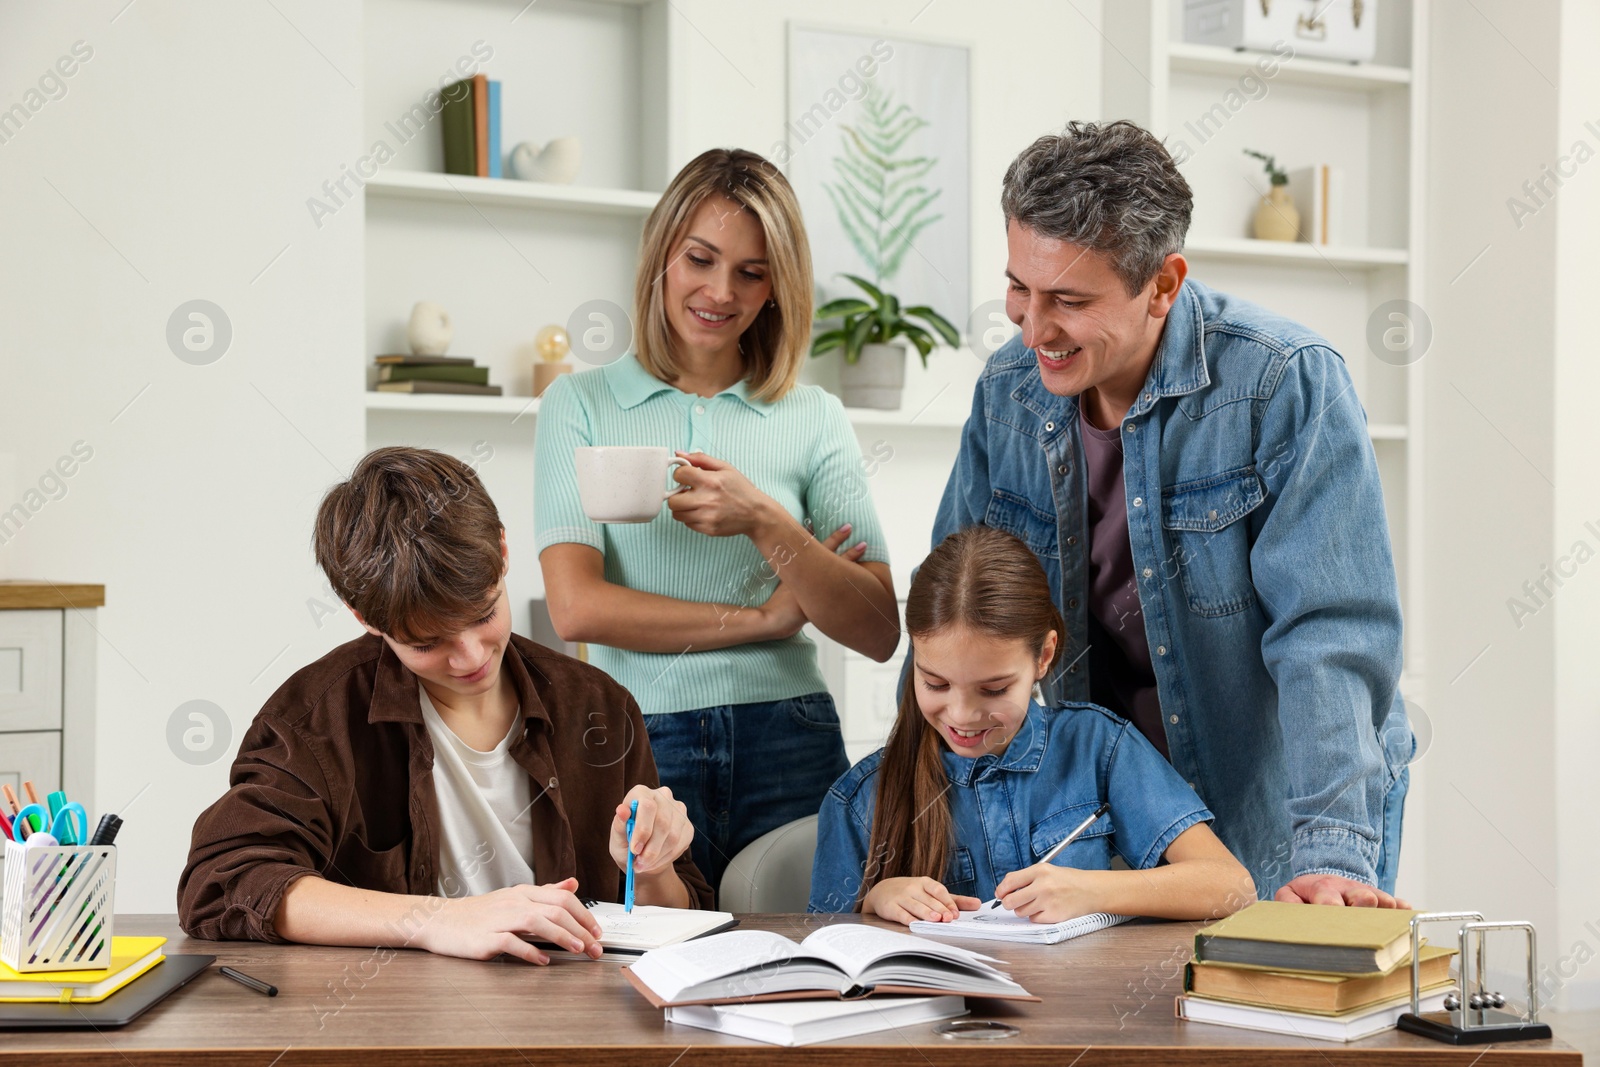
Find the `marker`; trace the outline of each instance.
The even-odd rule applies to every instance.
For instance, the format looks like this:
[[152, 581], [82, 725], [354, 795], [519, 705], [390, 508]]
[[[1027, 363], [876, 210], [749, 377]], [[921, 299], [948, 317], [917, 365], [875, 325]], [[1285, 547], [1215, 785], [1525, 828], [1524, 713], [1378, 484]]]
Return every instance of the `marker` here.
[[625, 913], [631, 913], [634, 907], [635, 885], [635, 856], [631, 848], [631, 839], [635, 824], [639, 802], [635, 800], [631, 802], [629, 818], [626, 825], [626, 831], [628, 847], [628, 861], [625, 884]]
[[228, 966], [219, 967], [219, 973], [257, 992], [269, 997], [277, 996], [278, 991], [277, 987], [255, 978]]
[[[1096, 820], [1109, 811], [1109, 803], [1102, 803], [1094, 812], [1069, 833], [1064, 839], [1045, 854], [1035, 865], [1048, 863], [1092, 825]], [[996, 898], [983, 905], [983, 910], [992, 910], [1000, 907], [1000, 901]]]
[[108, 813], [103, 815], [88, 843], [95, 846], [108, 845], [113, 844], [123, 822], [116, 814]]

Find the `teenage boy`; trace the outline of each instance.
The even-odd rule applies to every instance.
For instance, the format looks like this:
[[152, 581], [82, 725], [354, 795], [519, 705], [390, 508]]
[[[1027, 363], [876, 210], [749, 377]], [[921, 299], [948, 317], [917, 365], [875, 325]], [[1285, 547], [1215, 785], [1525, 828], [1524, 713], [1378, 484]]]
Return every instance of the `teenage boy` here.
[[639, 802], [634, 832], [636, 903], [709, 908], [713, 894], [688, 855], [693, 832], [684, 807], [658, 780], [641, 714], [630, 693], [599, 670], [510, 633], [505, 535], [495, 506], [470, 468], [447, 455], [413, 448], [384, 448], [365, 456], [348, 480], [329, 491], [316, 514], [315, 556], [338, 595], [368, 632], [297, 672], [268, 700], [242, 741], [226, 793], [198, 818], [177, 895], [184, 931], [202, 938], [419, 948], [446, 955], [485, 959], [504, 953], [541, 965], [549, 961], [530, 939], [599, 957], [599, 925], [578, 897], [620, 901], [630, 842], [626, 830], [631, 802]]

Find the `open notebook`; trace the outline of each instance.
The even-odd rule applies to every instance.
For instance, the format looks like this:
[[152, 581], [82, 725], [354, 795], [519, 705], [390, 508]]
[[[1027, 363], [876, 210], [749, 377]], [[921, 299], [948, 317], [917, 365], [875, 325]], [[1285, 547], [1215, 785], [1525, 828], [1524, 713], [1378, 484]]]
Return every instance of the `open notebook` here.
[[738, 921], [732, 913], [638, 905], [629, 914], [622, 904], [585, 900], [585, 905], [601, 926], [600, 943], [604, 951], [603, 958], [631, 960], [650, 950], [677, 944], [734, 927]]
[[911, 933], [939, 937], [968, 938], [1011, 942], [1052, 944], [1071, 939], [1127, 921], [1134, 917], [1099, 913], [1094, 913], [1053, 924], [1035, 923], [1005, 908], [985, 906], [976, 911], [961, 912], [956, 920], [950, 922], [914, 921], [910, 927]]

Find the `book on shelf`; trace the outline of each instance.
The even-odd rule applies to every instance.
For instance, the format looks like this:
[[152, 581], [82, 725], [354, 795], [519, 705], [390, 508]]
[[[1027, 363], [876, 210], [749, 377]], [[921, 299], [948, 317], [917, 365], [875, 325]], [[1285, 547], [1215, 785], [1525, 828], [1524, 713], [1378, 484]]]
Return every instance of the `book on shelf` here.
[[842, 999], [887, 994], [948, 994], [1038, 1001], [995, 965], [999, 961], [963, 948], [858, 923], [840, 923], [820, 928], [798, 943], [773, 932], [753, 930], [722, 933], [647, 952], [621, 973], [656, 1007], [785, 999]]
[[163, 948], [167, 939], [163, 937], [133, 937], [113, 936], [109, 965], [104, 968], [65, 971], [20, 973], [0, 962], [0, 1003], [51, 1002], [91, 1003], [100, 1001], [140, 977], [165, 959]]
[[475, 365], [431, 364], [414, 366], [396, 365], [380, 365], [378, 376], [379, 382], [416, 381], [456, 382], [479, 385], [488, 385], [489, 368]]
[[1008, 909], [984, 907], [975, 911], [961, 912], [953, 922], [918, 920], [911, 922], [910, 931], [917, 935], [959, 938], [967, 938], [1022, 943], [1056, 944], [1128, 921], [1133, 916], [1121, 916], [1104, 913], [1093, 913], [1056, 923], [1036, 923]]
[[471, 78], [474, 140], [474, 174], [479, 177], [488, 177], [489, 170], [488, 157], [488, 96], [487, 77], [481, 73]]
[[1322, 164], [1289, 171], [1289, 189], [1300, 218], [1301, 239], [1317, 245], [1336, 245], [1346, 243], [1343, 212], [1343, 169], [1326, 164]]
[[[1409, 989], [1404, 997], [1391, 999], [1350, 1012], [1332, 1016], [1296, 1012], [1208, 999], [1189, 994], [1182, 994], [1175, 998], [1175, 1014], [1180, 1019], [1331, 1041], [1350, 1042], [1394, 1028], [1400, 1015], [1410, 1011]], [[1443, 986], [1422, 992], [1419, 1005], [1422, 1012], [1441, 1010], [1445, 994], [1455, 987], [1447, 981]]]
[[452, 82], [442, 90], [443, 104], [440, 115], [444, 154], [444, 173], [471, 176], [477, 173], [475, 153], [475, 128], [471, 80]]
[[1275, 901], [1258, 901], [1232, 915], [1200, 929], [1195, 935], [1194, 959], [1201, 962], [1258, 966], [1266, 969], [1364, 975], [1389, 971], [1410, 955], [1410, 921], [1417, 911], [1397, 909], [1311, 906]]
[[396, 353], [392, 354], [381, 354], [374, 357], [374, 362], [381, 366], [471, 366], [475, 363], [472, 358], [456, 356], [403, 354]]
[[[1386, 973], [1359, 975], [1280, 971], [1191, 961], [1185, 968], [1184, 991], [1206, 998], [1330, 1016], [1357, 1010], [1409, 993], [1411, 971], [1409, 957]], [[1420, 952], [1419, 987], [1429, 989], [1449, 980], [1450, 962], [1455, 950], [1425, 944]]]
[[403, 381], [378, 382], [375, 388], [377, 392], [386, 393], [429, 394], [450, 394], [492, 396], [502, 396], [502, 387], [498, 385], [480, 385], [468, 383], [442, 381], [411, 380]]
[[489, 80], [487, 84], [488, 92], [487, 146], [488, 166], [488, 178], [503, 178], [502, 167], [503, 153], [501, 135], [501, 83], [497, 80]]
[[501, 84], [480, 73], [470, 78], [451, 83], [443, 89], [444, 103], [441, 113], [445, 174], [502, 178], [501, 120]]
[[887, 997], [858, 1001], [790, 1001], [732, 1005], [704, 1005], [667, 1007], [665, 1021], [784, 1046], [806, 1045], [942, 1020], [967, 1014], [964, 997], [946, 995], [923, 997]]

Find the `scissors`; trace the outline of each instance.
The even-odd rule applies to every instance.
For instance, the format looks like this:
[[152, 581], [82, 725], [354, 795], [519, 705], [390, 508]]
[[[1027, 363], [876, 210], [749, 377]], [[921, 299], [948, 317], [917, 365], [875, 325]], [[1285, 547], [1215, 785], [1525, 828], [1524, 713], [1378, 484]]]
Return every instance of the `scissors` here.
[[31, 803], [23, 807], [13, 819], [13, 825], [19, 829], [25, 820], [31, 828], [36, 823], [40, 830], [50, 833], [61, 845], [74, 845], [88, 842], [87, 813], [82, 805], [76, 802], [67, 802], [61, 806], [53, 819], [43, 805]]

